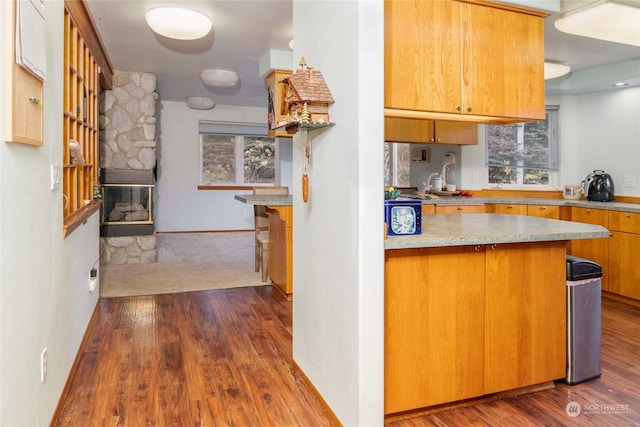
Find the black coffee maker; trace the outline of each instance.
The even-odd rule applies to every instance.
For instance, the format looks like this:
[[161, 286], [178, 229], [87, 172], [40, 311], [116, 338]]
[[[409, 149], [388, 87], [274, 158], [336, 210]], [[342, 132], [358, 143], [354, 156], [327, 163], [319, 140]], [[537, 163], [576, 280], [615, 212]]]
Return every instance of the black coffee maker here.
[[594, 172], [588, 175], [581, 184], [584, 193], [587, 200], [602, 202], [610, 202], [614, 200], [614, 184], [610, 175], [601, 170], [594, 170]]

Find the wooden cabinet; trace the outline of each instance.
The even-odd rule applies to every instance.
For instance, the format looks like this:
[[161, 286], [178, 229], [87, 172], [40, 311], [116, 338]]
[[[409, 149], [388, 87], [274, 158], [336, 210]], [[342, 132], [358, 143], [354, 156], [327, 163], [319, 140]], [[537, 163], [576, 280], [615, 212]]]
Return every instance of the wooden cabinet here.
[[[610, 282], [609, 255], [610, 239], [583, 239], [573, 240], [570, 245], [570, 254], [582, 258], [598, 263], [602, 268], [603, 273], [602, 282], [602, 290], [608, 291]], [[571, 221], [599, 225], [609, 229], [608, 210], [587, 208], [571, 207]]]
[[461, 205], [436, 205], [435, 210], [435, 214], [465, 214], [482, 213], [486, 213], [486, 208], [484, 204], [463, 204]]
[[491, 212], [491, 213], [502, 214], [527, 215], [527, 205], [511, 204], [493, 204], [487, 206], [487, 210]]
[[486, 307], [484, 331], [485, 343], [484, 394], [538, 384], [564, 377], [566, 373], [566, 271], [565, 263], [566, 242], [551, 242], [510, 244], [488, 246], [486, 252], [486, 280], [485, 303]]
[[271, 280], [288, 298], [292, 298], [293, 290], [292, 260], [293, 254], [293, 228], [292, 223], [293, 219], [291, 206], [269, 206], [265, 209], [269, 217], [269, 276]]
[[527, 216], [533, 216], [551, 219], [560, 219], [560, 207], [552, 205], [527, 205]]
[[473, 246], [461, 247], [387, 250], [385, 266], [385, 414], [393, 413], [483, 395], [483, 357], [484, 289], [485, 259], [484, 250], [475, 251]]
[[478, 140], [477, 125], [472, 123], [413, 119], [391, 118], [385, 118], [385, 141], [392, 142], [429, 143], [455, 145], [478, 145]]
[[289, 115], [288, 107], [284, 101], [284, 94], [283, 85], [281, 82], [283, 79], [291, 76], [291, 71], [277, 70], [272, 70], [265, 78], [265, 82], [268, 94], [268, 109], [267, 111], [268, 137], [286, 137], [290, 138], [293, 136], [283, 129], [278, 131], [274, 129], [284, 116]]
[[545, 119], [543, 28], [543, 14], [515, 7], [489, 3], [473, 4], [453, 0], [437, 1], [418, 0], [404, 1], [385, 0], [385, 117], [451, 119], [451, 120], [485, 122], [514, 122], [524, 120], [541, 120]]
[[425, 215], [433, 215], [436, 213], [435, 210], [435, 205], [427, 205], [423, 204], [421, 209], [423, 217]]
[[640, 214], [627, 212], [615, 211], [609, 211], [608, 215], [609, 227], [612, 232], [609, 247], [609, 270], [610, 278], [608, 290], [614, 293], [624, 296], [640, 300], [640, 268], [638, 268], [638, 254], [640, 250]]
[[566, 302], [565, 267], [566, 241], [392, 250], [385, 251], [385, 414], [431, 406], [542, 383], [564, 377], [566, 364]]
[[4, 140], [8, 142], [15, 142], [39, 146], [43, 146], [43, 81], [15, 62], [15, 22], [16, 4], [15, 0], [3, 1], [0, 7], [4, 7], [4, 23], [3, 28], [5, 45], [3, 53], [4, 61]]

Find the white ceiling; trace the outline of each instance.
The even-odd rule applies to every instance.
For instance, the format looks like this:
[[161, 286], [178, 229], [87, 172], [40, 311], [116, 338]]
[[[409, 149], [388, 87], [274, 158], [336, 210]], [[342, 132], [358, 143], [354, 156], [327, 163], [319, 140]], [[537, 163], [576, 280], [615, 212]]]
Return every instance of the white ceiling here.
[[[266, 93], [263, 77], [259, 75], [259, 60], [270, 50], [288, 51], [292, 33], [292, 0], [199, 0], [177, 1], [155, 0], [85, 0], [93, 17], [113, 66], [115, 70], [149, 72], [157, 76], [160, 99], [183, 102], [187, 96], [213, 96], [217, 104], [266, 107]], [[554, 28], [553, 23], [562, 11], [571, 10], [594, 0], [561, 0], [561, 11], [545, 18], [545, 45], [546, 59], [565, 63], [571, 66], [574, 74], [601, 66], [608, 79], [616, 79], [616, 67], [608, 65], [636, 59], [631, 68], [633, 73], [637, 63], [636, 84], [640, 84], [640, 48], [564, 34]], [[213, 30], [207, 37], [196, 41], [176, 41], [155, 35], [145, 24], [144, 11], [161, 4], [179, 4], [199, 10], [213, 19]], [[240, 84], [231, 88], [215, 88], [204, 86], [198, 75], [202, 69], [218, 67], [234, 70], [240, 74]], [[557, 93], [577, 93], [581, 90], [599, 90], [596, 86], [586, 84], [567, 86], [551, 80], [547, 88], [557, 87]], [[640, 0], [625, 0], [637, 4], [640, 8]], [[627, 62], [626, 73], [630, 70]]]

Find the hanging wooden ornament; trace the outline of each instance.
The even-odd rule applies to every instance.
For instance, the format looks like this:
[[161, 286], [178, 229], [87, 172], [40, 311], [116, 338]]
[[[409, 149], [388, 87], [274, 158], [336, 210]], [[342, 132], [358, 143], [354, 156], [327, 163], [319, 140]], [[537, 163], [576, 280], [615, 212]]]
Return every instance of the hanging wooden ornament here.
[[309, 186], [309, 178], [308, 176], [305, 172], [302, 177], [302, 197], [305, 204], [308, 200]]

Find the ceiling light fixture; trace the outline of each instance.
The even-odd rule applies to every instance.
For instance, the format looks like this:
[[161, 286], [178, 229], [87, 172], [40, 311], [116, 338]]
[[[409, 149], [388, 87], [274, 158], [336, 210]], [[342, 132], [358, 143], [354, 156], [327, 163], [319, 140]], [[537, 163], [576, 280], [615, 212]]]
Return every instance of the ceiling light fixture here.
[[544, 66], [544, 76], [545, 80], [549, 80], [563, 76], [569, 73], [571, 70], [570, 66], [561, 63], [549, 62], [545, 61]]
[[211, 109], [216, 105], [213, 99], [208, 97], [187, 97], [186, 102], [189, 107], [193, 109], [198, 109], [202, 110]]
[[206, 69], [201, 72], [200, 75], [202, 81], [205, 85], [221, 87], [230, 87], [235, 86], [238, 82], [239, 78], [238, 74], [232, 71], [221, 69]]
[[568, 12], [555, 22], [555, 27], [562, 32], [613, 42], [631, 45], [640, 47], [640, 8], [607, 0], [602, 0], [593, 4]]
[[613, 87], [619, 88], [621, 87], [625, 87], [629, 86], [629, 84], [625, 82], [618, 82], [611, 85]]
[[156, 33], [162, 36], [179, 40], [194, 40], [199, 39], [205, 36], [211, 31], [212, 23], [210, 19], [204, 14], [195, 10], [176, 7], [158, 7], [146, 11], [145, 18], [148, 26]]

